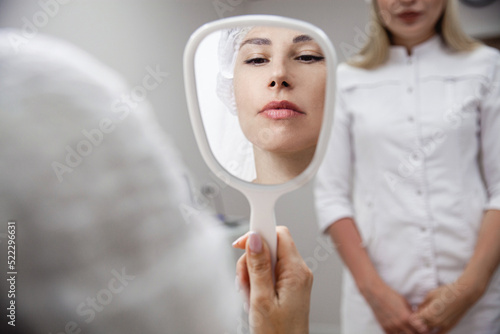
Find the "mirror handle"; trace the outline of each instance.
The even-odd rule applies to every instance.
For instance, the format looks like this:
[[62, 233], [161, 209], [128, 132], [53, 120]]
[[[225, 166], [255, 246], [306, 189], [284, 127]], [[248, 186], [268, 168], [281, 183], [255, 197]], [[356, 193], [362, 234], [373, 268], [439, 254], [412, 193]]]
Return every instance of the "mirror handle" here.
[[267, 244], [270, 250], [272, 266], [272, 271], [273, 283], [275, 283], [275, 266], [277, 258], [277, 236], [276, 229], [275, 206], [276, 198], [267, 193], [262, 193], [257, 196], [248, 196], [251, 198], [250, 203], [251, 208], [250, 219], [250, 231], [257, 232]]

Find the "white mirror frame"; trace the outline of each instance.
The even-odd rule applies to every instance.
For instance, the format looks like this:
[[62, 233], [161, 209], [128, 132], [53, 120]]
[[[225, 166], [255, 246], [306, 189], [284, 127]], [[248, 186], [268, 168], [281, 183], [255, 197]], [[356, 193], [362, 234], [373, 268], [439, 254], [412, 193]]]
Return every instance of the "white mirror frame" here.
[[[335, 84], [336, 54], [333, 46], [325, 33], [320, 29], [309, 23], [294, 19], [271, 15], [245, 15], [227, 18], [205, 24], [196, 30], [191, 36], [186, 46], [184, 54], [184, 78], [188, 109], [196, 140], [202, 156], [212, 172], [229, 185], [245, 194], [250, 204], [251, 211], [250, 218], [250, 230], [259, 233], [267, 243], [270, 249], [273, 263], [273, 269], [276, 259], [276, 229], [274, 210], [277, 199], [282, 195], [297, 189], [307, 183], [315, 174], [324, 156], [332, 128], [335, 94]], [[302, 31], [312, 37], [323, 50], [327, 68], [323, 121], [320, 134], [313, 159], [307, 168], [299, 175], [286, 183], [274, 185], [268, 185], [249, 183], [232, 175], [221, 166], [213, 154], [208, 141], [201, 115], [196, 84], [195, 69], [195, 57], [198, 46], [207, 35], [222, 29], [227, 29], [236, 26], [273, 26]]]

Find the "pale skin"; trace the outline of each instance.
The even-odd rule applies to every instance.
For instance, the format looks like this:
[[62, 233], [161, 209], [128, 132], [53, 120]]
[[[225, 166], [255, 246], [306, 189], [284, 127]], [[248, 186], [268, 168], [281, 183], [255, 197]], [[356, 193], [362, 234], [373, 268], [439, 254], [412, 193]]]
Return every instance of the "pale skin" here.
[[[484, 293], [500, 261], [500, 210], [488, 210], [484, 214], [475, 250], [464, 271], [456, 281], [429, 292], [416, 311], [412, 310], [405, 298], [388, 286], [377, 272], [366, 251], [362, 246], [362, 241], [354, 220], [350, 218], [344, 218], [331, 225], [328, 231], [346, 265], [349, 269], [360, 291], [372, 309], [378, 321], [386, 333], [448, 333]], [[406, 47], [410, 55], [413, 47], [436, 35], [435, 26], [445, 6], [445, 0], [377, 0], [378, 9], [383, 12], [385, 26], [392, 34], [392, 43]], [[420, 13], [416, 20], [400, 20], [398, 14], [405, 11], [414, 11]], [[440, 308], [435, 307], [439, 303]]]
[[254, 151], [256, 171], [257, 178], [254, 181], [254, 183], [265, 184], [279, 184], [284, 183], [294, 178], [307, 168], [311, 161], [314, 155], [316, 146], [315, 145], [300, 152], [277, 154], [263, 150], [258, 147], [254, 146]]
[[[313, 157], [321, 128], [324, 104], [326, 79], [326, 66], [321, 48], [312, 38], [298, 31], [283, 28], [267, 27], [253, 27], [244, 38], [237, 56], [234, 72], [234, 90], [239, 122], [245, 136], [253, 145], [257, 177], [253, 182], [264, 184], [282, 184], [300, 174], [309, 164]], [[265, 116], [268, 103], [283, 102], [294, 104], [292, 108], [280, 108], [297, 110], [293, 117], [274, 118]]]

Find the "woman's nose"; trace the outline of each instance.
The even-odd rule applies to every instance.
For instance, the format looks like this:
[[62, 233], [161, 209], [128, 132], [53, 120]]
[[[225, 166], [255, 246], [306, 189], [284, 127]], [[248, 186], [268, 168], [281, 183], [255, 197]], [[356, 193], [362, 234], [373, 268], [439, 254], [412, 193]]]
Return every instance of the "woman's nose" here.
[[291, 83], [286, 66], [284, 63], [276, 63], [274, 64], [273, 65], [272, 74], [268, 84], [269, 89], [270, 88], [286, 88], [291, 86]]
[[279, 81], [275, 81], [273, 80], [269, 85], [269, 87], [277, 87], [275, 86], [289, 87], [290, 85], [287, 81], [283, 80], [282, 82], [281, 80], [281, 84]]

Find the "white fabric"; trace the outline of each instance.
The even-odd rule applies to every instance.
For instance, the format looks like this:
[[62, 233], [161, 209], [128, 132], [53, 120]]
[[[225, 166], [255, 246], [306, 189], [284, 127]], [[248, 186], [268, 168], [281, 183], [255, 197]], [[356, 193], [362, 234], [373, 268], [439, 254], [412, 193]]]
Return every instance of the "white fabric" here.
[[[446, 49], [439, 37], [434, 37], [415, 48], [409, 57], [403, 47], [392, 47], [388, 63], [374, 70], [363, 70], [343, 64], [338, 68], [338, 98], [333, 132], [326, 157], [318, 173], [315, 192], [317, 210], [320, 228], [324, 231], [333, 223], [344, 217], [354, 218], [368, 252], [381, 277], [412, 304], [418, 305], [430, 290], [457, 279], [473, 253], [484, 210], [500, 208], [500, 52], [484, 46], [470, 53], [453, 53]], [[451, 333], [500, 333], [500, 275], [498, 269], [486, 294]], [[360, 295], [350, 275], [345, 273], [342, 314], [343, 333], [382, 333], [369, 307]]]
[[219, 72], [217, 78], [217, 95], [231, 113], [237, 115], [236, 103], [234, 93], [234, 86], [233, 82], [234, 76], [234, 72], [237, 56], [243, 39], [251, 29], [251, 27], [237, 27], [235, 28], [220, 30], [220, 35], [218, 49], [218, 58]]
[[[2, 233], [6, 233], [7, 218], [17, 221], [17, 328], [23, 333], [58, 333], [62, 332], [103, 333], [216, 333], [235, 332], [240, 305], [234, 287], [234, 267], [230, 260], [230, 246], [224, 233], [211, 223], [215, 221], [192, 205], [187, 182], [188, 175], [170, 141], [164, 136], [145, 101], [133, 109], [120, 102], [132, 92], [115, 73], [75, 47], [41, 35], [31, 38], [17, 51], [12, 48], [11, 39], [22, 35], [21, 31], [1, 30], [0, 38], [0, 206]], [[60, 182], [53, 168], [53, 162], [66, 163], [67, 147], [77, 150], [78, 144], [88, 139], [83, 132], [98, 128], [101, 121], [108, 117], [114, 126], [79, 164], [63, 175]], [[1, 303], [6, 306], [7, 288], [5, 277], [0, 284]], [[89, 298], [98, 303], [92, 319]], [[1, 260], [7, 262], [3, 238]], [[2, 310], [2, 326], [6, 326], [5, 309]], [[134, 276], [129, 281], [123, 275]]]

